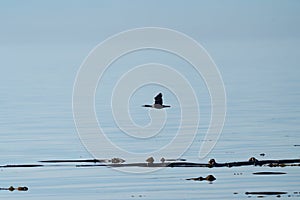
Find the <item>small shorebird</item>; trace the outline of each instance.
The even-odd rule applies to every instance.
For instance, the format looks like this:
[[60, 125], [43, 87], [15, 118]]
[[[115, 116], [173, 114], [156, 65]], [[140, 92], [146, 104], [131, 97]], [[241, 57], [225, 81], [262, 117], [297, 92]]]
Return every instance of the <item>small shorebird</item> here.
[[111, 161], [111, 163], [123, 163], [126, 161], [124, 159], [118, 158], [112, 158]]
[[210, 159], [208, 163], [210, 167], [212, 167], [216, 165], [217, 164], [215, 160], [216, 159]]
[[149, 164], [153, 164], [154, 162], [154, 158], [152, 157], [150, 157], [146, 159], [147, 165], [148, 167]]
[[172, 106], [167, 105], [163, 105], [163, 102], [162, 95], [163, 97], [162, 93], [159, 93], [158, 95], [154, 97], [154, 101], [155, 100], [153, 105], [144, 105], [141, 107], [148, 107], [152, 108], [159, 109], [170, 107]]

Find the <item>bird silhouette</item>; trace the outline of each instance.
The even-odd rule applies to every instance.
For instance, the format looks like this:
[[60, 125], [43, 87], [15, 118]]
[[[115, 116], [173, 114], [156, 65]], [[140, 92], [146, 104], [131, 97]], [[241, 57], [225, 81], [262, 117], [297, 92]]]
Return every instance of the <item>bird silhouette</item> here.
[[162, 95], [163, 97], [162, 93], [160, 93], [154, 97], [154, 104], [152, 105], [144, 105], [141, 107], [148, 107], [157, 109], [161, 109], [171, 107], [170, 105], [163, 105], [163, 102]]

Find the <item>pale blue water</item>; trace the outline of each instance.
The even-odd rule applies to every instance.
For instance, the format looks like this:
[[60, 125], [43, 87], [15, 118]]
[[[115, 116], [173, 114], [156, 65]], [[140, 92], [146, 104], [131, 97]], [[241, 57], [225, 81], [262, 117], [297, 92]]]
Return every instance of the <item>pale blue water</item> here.
[[[271, 50], [268, 44], [254, 44], [250, 42], [224, 42], [206, 41], [204, 45], [211, 54], [220, 70], [226, 88], [227, 100], [227, 113], [225, 126], [217, 145], [204, 160], [199, 161], [197, 156], [210, 117], [209, 98], [201, 77], [196, 76], [187, 64], [169, 55], [164, 55], [159, 52], [150, 52], [149, 57], [138, 55], [138, 59], [130, 57], [117, 63], [110, 68], [103, 86], [98, 86], [95, 105], [98, 118], [105, 119], [104, 125], [113, 140], [131, 151], [147, 151], [165, 144], [173, 135], [178, 125], [180, 112], [174, 95], [165, 89], [158, 86], [148, 86], [137, 92], [135, 97], [137, 104], [130, 102], [130, 111], [136, 123], [143, 125], [148, 123], [147, 112], [139, 106], [149, 99], [144, 97], [143, 92], [155, 93], [159, 90], [164, 92], [165, 102], [175, 106], [167, 111], [169, 115], [165, 133], [152, 140], [146, 140], [135, 143], [135, 146], [128, 145], [129, 139], [117, 129], [111, 118], [109, 101], [100, 94], [109, 94], [119, 75], [134, 65], [151, 60], [170, 64], [183, 72], [197, 91], [200, 105], [201, 117], [199, 132], [192, 145], [183, 157], [190, 161], [207, 162], [211, 157], [220, 162], [248, 160], [252, 155], [258, 159], [276, 159], [299, 158], [300, 144], [299, 126], [300, 110], [300, 94], [299, 65], [296, 61], [298, 52], [287, 52], [288, 48]], [[1, 61], [0, 88], [1, 103], [0, 150], [0, 165], [13, 164], [37, 164], [38, 160], [92, 158], [80, 141], [73, 121], [72, 108], [72, 90], [77, 71], [82, 61], [93, 46], [73, 45], [46, 45], [7, 45], [0, 48]], [[0, 168], [0, 187], [23, 186], [29, 187], [29, 192], [15, 192], [0, 191], [0, 199], [171, 199], [247, 199], [246, 191], [286, 191], [293, 198], [300, 198], [293, 192], [299, 192], [299, 167], [274, 168], [249, 166], [234, 168], [168, 168], [151, 173], [137, 174], [124, 173], [105, 167], [86, 167], [78, 168], [71, 164], [67, 166], [50, 166], [38, 168]], [[186, 178], [204, 176], [212, 173], [217, 179], [214, 183], [186, 181]], [[282, 171], [288, 174], [273, 176], [255, 176], [251, 174], [257, 171]], [[225, 51], [227, 47], [232, 48], [232, 52]], [[265, 152], [264, 158], [258, 155]], [[300, 44], [295, 39], [294, 44]], [[287, 198], [288, 194], [281, 196]]]

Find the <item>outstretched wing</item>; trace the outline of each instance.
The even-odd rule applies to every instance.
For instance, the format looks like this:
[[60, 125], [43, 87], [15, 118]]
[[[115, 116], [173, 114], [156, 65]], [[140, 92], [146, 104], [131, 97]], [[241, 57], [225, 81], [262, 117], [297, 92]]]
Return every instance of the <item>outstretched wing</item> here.
[[154, 97], [155, 103], [156, 104], [158, 104], [163, 105], [162, 94], [163, 93], [159, 93], [158, 95]]

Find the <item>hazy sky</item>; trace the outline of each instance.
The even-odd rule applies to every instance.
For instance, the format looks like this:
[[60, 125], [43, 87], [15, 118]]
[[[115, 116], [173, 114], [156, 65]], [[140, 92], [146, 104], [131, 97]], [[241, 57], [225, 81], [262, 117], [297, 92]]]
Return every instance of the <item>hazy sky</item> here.
[[163, 1], [124, 0], [102, 1], [91, 0], [85, 1], [81, 0], [67, 1], [53, 0], [55, 1], [47, 1], [29, 0], [27, 1], [15, 0], [0, 1], [0, 15], [1, 33], [0, 44], [31, 43], [65, 43], [96, 42], [120, 31], [132, 28], [148, 26], [157, 26], [171, 28], [185, 33], [197, 39], [203, 40], [207, 38], [216, 39], [258, 39], [299, 38], [300, 17], [299, 13], [300, 7], [300, 2], [296, 0], [289, 0], [285, 1], [277, 0], [225, 1], [175, 1], [171, 0]]

